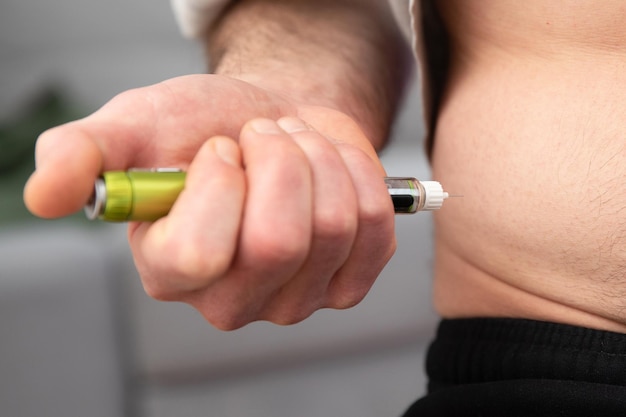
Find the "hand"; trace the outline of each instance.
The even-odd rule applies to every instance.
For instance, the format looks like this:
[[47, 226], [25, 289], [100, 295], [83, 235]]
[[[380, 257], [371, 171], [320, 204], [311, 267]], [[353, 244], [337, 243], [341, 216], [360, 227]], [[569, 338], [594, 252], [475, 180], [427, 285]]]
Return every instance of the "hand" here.
[[157, 299], [183, 301], [195, 306], [216, 328], [235, 329], [258, 319], [283, 324], [296, 323], [321, 308], [347, 308], [361, 301], [394, 251], [393, 209], [383, 181], [384, 172], [367, 138], [348, 116], [331, 108], [304, 106], [245, 83], [220, 76], [200, 75], [184, 77], [122, 94], [88, 118], [50, 130], [41, 136], [36, 150], [37, 168], [25, 190], [25, 201], [32, 212], [44, 217], [59, 217], [80, 209], [90, 196], [95, 178], [103, 170], [137, 167], [175, 166], [188, 170], [186, 186], [169, 215], [153, 223], [130, 223], [129, 242], [146, 292]]

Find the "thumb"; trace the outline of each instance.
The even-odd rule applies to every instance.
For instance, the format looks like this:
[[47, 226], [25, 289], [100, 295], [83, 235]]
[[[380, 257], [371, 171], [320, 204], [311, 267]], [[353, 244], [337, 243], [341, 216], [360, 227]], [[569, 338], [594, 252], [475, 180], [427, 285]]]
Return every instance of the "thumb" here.
[[43, 133], [39, 138], [37, 142], [35, 155], [36, 159], [36, 169], [26, 184], [24, 191], [24, 201], [27, 207], [34, 215], [45, 218], [56, 218], [71, 214], [81, 209], [88, 200], [93, 190], [93, 185], [102, 168], [103, 158], [102, 151], [86, 132], [80, 129], [77, 124], [69, 124], [55, 128]]

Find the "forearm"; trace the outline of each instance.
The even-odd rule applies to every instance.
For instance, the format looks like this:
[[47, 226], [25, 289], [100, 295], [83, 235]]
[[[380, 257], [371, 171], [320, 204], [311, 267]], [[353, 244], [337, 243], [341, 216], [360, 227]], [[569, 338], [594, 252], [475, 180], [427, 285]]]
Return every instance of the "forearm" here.
[[380, 148], [385, 140], [408, 76], [410, 57], [385, 0], [243, 0], [235, 3], [205, 37], [211, 71], [243, 80], [283, 95], [304, 105], [318, 105], [332, 108], [347, 114], [357, 121], [376, 148]]

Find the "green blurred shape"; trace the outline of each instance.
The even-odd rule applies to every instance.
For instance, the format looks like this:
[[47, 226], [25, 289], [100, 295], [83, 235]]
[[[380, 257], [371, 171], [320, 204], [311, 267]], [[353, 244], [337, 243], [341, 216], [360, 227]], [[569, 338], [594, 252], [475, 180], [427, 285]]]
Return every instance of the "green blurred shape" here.
[[45, 130], [63, 123], [83, 117], [85, 112], [65, 98], [59, 89], [49, 88], [42, 92], [28, 105], [18, 111], [15, 116], [10, 119], [0, 123], [0, 224], [12, 223], [18, 221], [31, 221], [35, 219], [27, 210], [22, 199], [23, 186], [34, 169], [34, 150], [37, 137]]

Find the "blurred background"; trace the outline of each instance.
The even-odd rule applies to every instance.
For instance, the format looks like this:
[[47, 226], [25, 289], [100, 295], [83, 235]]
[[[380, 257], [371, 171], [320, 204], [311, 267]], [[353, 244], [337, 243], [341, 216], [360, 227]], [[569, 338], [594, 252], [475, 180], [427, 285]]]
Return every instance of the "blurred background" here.
[[[398, 251], [365, 300], [349, 311], [320, 311], [303, 323], [286, 328], [259, 322], [234, 332], [221, 332], [210, 327], [187, 305], [153, 301], [144, 294], [126, 246], [124, 225], [88, 223], [80, 213], [67, 219], [51, 221], [35, 219], [26, 212], [21, 199], [21, 189], [33, 167], [33, 148], [37, 135], [46, 128], [90, 113], [121, 91], [189, 73], [203, 72], [205, 65], [200, 46], [180, 37], [168, 1], [140, 0], [78, 1], [3, 0], [0, 11], [0, 412], [4, 417], [81, 416], [99, 417], [206, 416], [240, 417], [321, 416], [364, 417], [399, 416], [424, 390], [423, 353], [433, 333], [436, 320], [430, 303], [431, 247], [431, 220], [428, 214], [397, 217]], [[426, 177], [430, 176], [422, 148], [418, 92], [413, 89], [395, 126], [392, 144], [382, 156], [389, 175]]]

